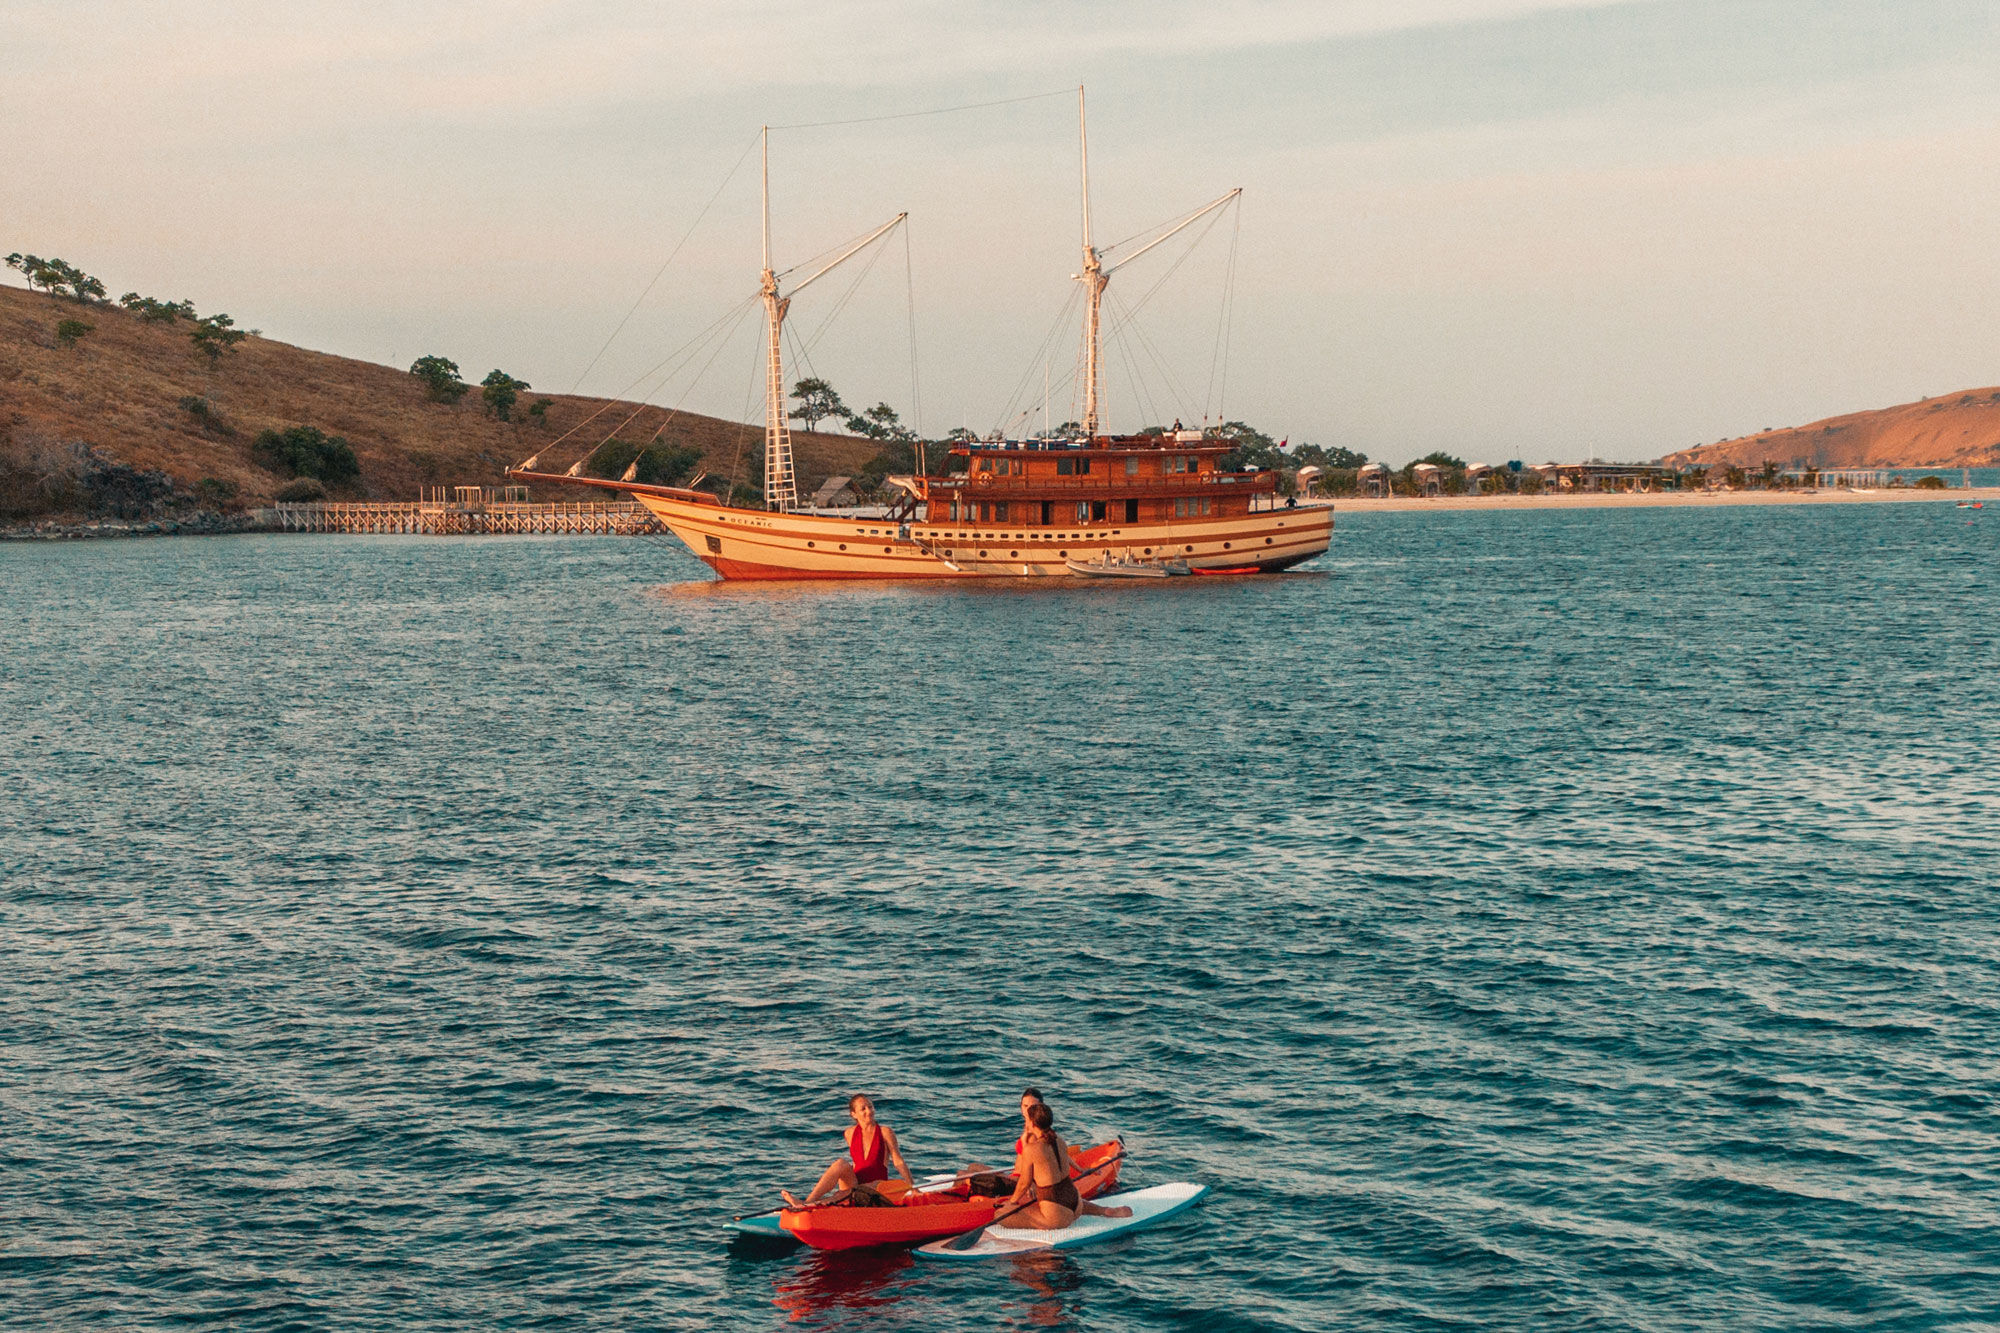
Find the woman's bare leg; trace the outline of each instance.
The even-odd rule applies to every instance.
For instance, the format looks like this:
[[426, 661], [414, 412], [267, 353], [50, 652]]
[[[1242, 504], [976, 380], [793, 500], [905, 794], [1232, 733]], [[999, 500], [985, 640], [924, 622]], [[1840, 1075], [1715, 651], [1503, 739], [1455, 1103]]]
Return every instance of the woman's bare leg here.
[[1081, 1203], [1077, 1216], [1099, 1216], [1115, 1218], [1128, 1218], [1133, 1215], [1131, 1208], [1126, 1206], [1108, 1207], [1087, 1201]]
[[787, 1191], [781, 1191], [781, 1196], [789, 1207], [795, 1208], [810, 1206], [832, 1193], [852, 1190], [858, 1183], [851, 1165], [844, 1159], [835, 1159], [802, 1203]]
[[997, 1219], [995, 1225], [1003, 1229], [1059, 1230], [1068, 1227], [1075, 1219], [1078, 1214], [1051, 1201], [1041, 1200], [1008, 1217]]

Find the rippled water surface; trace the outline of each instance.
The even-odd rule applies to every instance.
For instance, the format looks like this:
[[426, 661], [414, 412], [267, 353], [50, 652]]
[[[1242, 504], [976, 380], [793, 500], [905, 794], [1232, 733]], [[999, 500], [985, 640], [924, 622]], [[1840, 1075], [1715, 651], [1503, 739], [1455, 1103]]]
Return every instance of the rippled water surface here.
[[[638, 541], [270, 538], [0, 548], [0, 1322], [132, 1328], [1061, 1327], [1095, 1329], [1991, 1327], [2000, 1317], [2000, 605], [1998, 517], [1917, 506], [1352, 516], [1310, 574], [1085, 588], [717, 587], [681, 552]], [[730, 1240], [722, 1224], [810, 1181], [837, 1150], [846, 1092], [871, 1091], [920, 1172], [1004, 1152], [1023, 1084], [1045, 1087], [1071, 1139], [1123, 1132], [1132, 1184], [1201, 1179], [1210, 1201], [1162, 1229], [1038, 1263], [934, 1266], [899, 1250], [830, 1257]]]

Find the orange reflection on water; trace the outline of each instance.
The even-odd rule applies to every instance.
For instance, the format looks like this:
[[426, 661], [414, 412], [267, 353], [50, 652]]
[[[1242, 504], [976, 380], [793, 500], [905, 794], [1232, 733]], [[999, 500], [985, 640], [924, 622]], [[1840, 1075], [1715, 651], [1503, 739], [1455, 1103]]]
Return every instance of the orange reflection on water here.
[[813, 1251], [793, 1271], [775, 1281], [773, 1304], [786, 1312], [793, 1323], [833, 1310], [864, 1310], [884, 1307], [895, 1303], [916, 1278], [911, 1272], [915, 1261], [908, 1249], [870, 1247], [843, 1251]]

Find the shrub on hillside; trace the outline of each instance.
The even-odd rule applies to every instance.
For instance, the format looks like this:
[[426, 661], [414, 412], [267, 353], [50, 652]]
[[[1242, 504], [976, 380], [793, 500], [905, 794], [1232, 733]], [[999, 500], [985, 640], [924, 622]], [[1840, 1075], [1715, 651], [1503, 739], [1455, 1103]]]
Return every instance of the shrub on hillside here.
[[455, 402], [469, 392], [469, 386], [463, 382], [457, 364], [443, 357], [429, 355], [418, 358], [412, 365], [409, 373], [424, 383], [431, 400], [437, 402]]
[[236, 484], [227, 480], [206, 476], [197, 483], [196, 490], [202, 500], [212, 505], [219, 507], [227, 504], [235, 499], [239, 490]]
[[276, 493], [275, 498], [279, 503], [309, 503], [323, 500], [326, 495], [325, 487], [317, 480], [309, 478], [301, 478], [284, 486]]
[[128, 292], [119, 298], [118, 305], [138, 315], [144, 322], [173, 324], [183, 318], [193, 320], [197, 318], [193, 303], [189, 300], [170, 302], [142, 296], [135, 292]]
[[56, 337], [59, 344], [66, 347], [73, 347], [78, 340], [92, 332], [95, 326], [85, 321], [74, 319], [66, 319], [59, 322], [56, 329]]
[[197, 320], [190, 336], [195, 349], [209, 358], [212, 364], [219, 363], [224, 353], [233, 350], [237, 344], [250, 335], [250, 331], [235, 329], [233, 317], [219, 313]]
[[608, 479], [623, 479], [629, 468], [632, 472], [631, 480], [650, 485], [674, 485], [689, 476], [702, 457], [700, 449], [688, 446], [675, 446], [654, 442], [643, 446], [613, 438], [602, 444], [588, 457], [583, 470], [587, 475]]
[[554, 405], [554, 400], [547, 398], [538, 398], [528, 409], [529, 416], [533, 417], [538, 425], [546, 425], [546, 415], [548, 408]]
[[511, 409], [517, 401], [520, 391], [531, 387], [528, 382], [516, 379], [496, 367], [482, 382], [482, 396], [488, 408], [500, 421], [511, 421]]
[[1934, 475], [1927, 475], [1916, 480], [1914, 486], [1921, 489], [1946, 489], [1946, 483], [1942, 477]]
[[40, 288], [53, 297], [66, 295], [81, 303], [89, 304], [104, 297], [106, 290], [101, 281], [60, 259], [47, 259], [17, 252], [6, 257], [5, 264], [23, 273], [31, 288]]
[[236, 432], [205, 397], [190, 394], [179, 399], [179, 406], [205, 431], [218, 436], [233, 436]]
[[269, 430], [260, 433], [252, 447], [252, 458], [263, 467], [283, 475], [337, 483], [358, 477], [360, 470], [357, 458], [348, 442], [341, 437], [330, 437], [316, 427], [294, 426], [283, 431]]

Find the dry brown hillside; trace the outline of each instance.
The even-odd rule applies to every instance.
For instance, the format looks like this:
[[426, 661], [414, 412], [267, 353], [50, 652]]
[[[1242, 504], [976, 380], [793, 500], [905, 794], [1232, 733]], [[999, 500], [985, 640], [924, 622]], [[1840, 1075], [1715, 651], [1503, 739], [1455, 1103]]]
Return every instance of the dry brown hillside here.
[[[477, 387], [455, 405], [429, 402], [423, 385], [403, 369], [303, 349], [263, 337], [249, 338], [213, 366], [191, 346], [188, 323], [150, 324], [113, 305], [84, 306], [13, 287], [0, 287], [0, 472], [27, 454], [87, 444], [132, 467], [165, 471], [186, 489], [209, 477], [236, 484], [240, 503], [263, 503], [287, 480], [252, 463], [251, 443], [261, 430], [307, 424], [349, 440], [362, 466], [354, 498], [414, 499], [423, 484], [498, 484], [504, 469], [534, 454], [592, 413], [609, 407], [569, 443], [544, 455], [543, 465], [567, 466], [581, 443], [609, 436], [644, 442], [669, 414], [661, 408], [530, 391], [523, 394], [511, 425], [486, 414]], [[725, 478], [741, 453], [744, 480], [753, 480], [762, 429], [686, 413], [675, 416], [661, 439], [703, 450], [702, 466]], [[880, 448], [863, 438], [800, 432], [793, 437], [801, 483], [809, 490], [831, 473], [853, 473]], [[230, 434], [206, 426], [181, 405], [189, 397], [205, 398]], [[80, 319], [95, 326], [72, 346], [61, 346], [55, 332], [63, 319]], [[527, 420], [526, 407], [539, 397], [551, 398], [544, 425]], [[589, 498], [589, 492], [566, 489], [545, 498]]]
[[1666, 456], [1670, 465], [1757, 467], [1768, 461], [1788, 466], [1798, 461], [1819, 468], [1990, 466], [2000, 464], [2000, 389], [1980, 388], [1889, 408], [1832, 417], [1800, 427], [1767, 431]]

